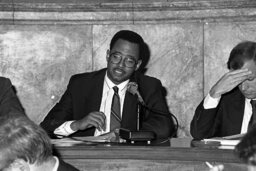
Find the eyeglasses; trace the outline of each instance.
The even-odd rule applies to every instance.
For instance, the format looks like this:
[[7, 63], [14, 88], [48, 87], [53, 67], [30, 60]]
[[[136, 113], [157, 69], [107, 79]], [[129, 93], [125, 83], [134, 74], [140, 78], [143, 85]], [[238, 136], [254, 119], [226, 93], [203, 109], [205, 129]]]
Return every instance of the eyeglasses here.
[[[124, 57], [124, 65], [127, 67], [132, 68], [136, 65], [138, 61], [135, 59], [131, 57]], [[123, 57], [121, 54], [113, 53], [111, 54], [110, 55], [110, 62], [114, 64], [116, 64], [120, 63]]]

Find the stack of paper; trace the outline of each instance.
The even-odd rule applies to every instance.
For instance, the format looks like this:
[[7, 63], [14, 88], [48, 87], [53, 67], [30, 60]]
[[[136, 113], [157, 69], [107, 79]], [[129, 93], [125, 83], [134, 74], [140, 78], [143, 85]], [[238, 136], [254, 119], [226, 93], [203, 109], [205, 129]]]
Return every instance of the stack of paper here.
[[220, 143], [220, 147], [218, 148], [225, 149], [234, 149], [236, 145], [240, 142], [241, 138], [245, 135], [243, 134], [237, 134], [235, 135], [223, 137], [218, 137], [207, 139], [203, 139], [203, 141], [207, 143], [208, 142], [216, 142]]
[[233, 146], [237, 145], [240, 141], [241, 140], [231, 140], [220, 138], [212, 138], [210, 139], [205, 139], [202, 141], [209, 142], [218, 142], [222, 145], [228, 145]]

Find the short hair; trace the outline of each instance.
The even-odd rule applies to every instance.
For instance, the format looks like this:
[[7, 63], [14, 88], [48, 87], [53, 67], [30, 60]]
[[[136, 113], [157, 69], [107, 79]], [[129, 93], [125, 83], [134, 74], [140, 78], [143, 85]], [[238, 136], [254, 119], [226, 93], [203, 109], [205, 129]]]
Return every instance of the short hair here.
[[250, 158], [256, 154], [256, 125], [253, 125], [253, 126], [244, 136], [241, 141], [237, 144], [235, 148], [235, 152], [239, 157], [241, 159], [245, 162], [248, 163], [252, 163], [250, 164], [256, 165], [256, 161], [250, 161]]
[[234, 70], [241, 69], [246, 61], [253, 60], [255, 63], [256, 61], [256, 43], [251, 41], [244, 41], [235, 46], [232, 50], [230, 54], [229, 59], [227, 63], [227, 65], [228, 69], [232, 69]]
[[10, 113], [10, 114], [0, 117], [0, 155], [4, 154], [4, 159], [9, 165], [16, 159], [22, 159], [27, 162], [31, 164], [37, 164], [39, 165], [43, 163], [48, 161], [52, 156], [52, 148], [50, 140], [47, 134], [44, 130], [29, 119], [28, 117], [20, 115], [14, 115]]
[[123, 30], [119, 31], [115, 34], [111, 40], [110, 45], [110, 50], [112, 49], [117, 40], [122, 39], [139, 45], [139, 58], [143, 57], [142, 56], [142, 54], [141, 54], [143, 50], [142, 49], [144, 45], [144, 41], [142, 37], [137, 33], [129, 30]]

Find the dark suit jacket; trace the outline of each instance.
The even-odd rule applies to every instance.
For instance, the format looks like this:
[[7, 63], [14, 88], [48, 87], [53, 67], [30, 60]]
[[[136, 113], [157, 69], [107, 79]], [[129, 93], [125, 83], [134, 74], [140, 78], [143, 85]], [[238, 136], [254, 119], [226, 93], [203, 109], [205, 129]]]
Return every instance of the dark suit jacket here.
[[57, 171], [80, 171], [71, 165], [67, 163], [66, 163], [60, 159], [59, 160], [59, 166]]
[[245, 98], [237, 87], [235, 89], [228, 93], [222, 95], [221, 99], [217, 107], [212, 109], [204, 109], [203, 104], [203, 100], [200, 104], [196, 109], [195, 114], [191, 123], [191, 135], [196, 139], [200, 139], [214, 137], [220, 137], [232, 135], [240, 133], [243, 119], [245, 103]]
[[11, 83], [11, 82], [8, 78], [0, 77], [0, 116], [7, 115], [8, 113], [23, 114], [24, 114], [24, 110], [18, 98], [15, 93], [14, 88]]
[[[79, 74], [72, 76], [69, 83], [66, 91], [59, 102], [53, 108], [49, 113], [41, 124], [42, 127], [51, 134], [56, 128], [66, 121], [71, 120], [77, 120], [81, 119], [93, 111], [99, 111], [101, 103], [104, 79], [106, 73], [106, 69], [101, 69], [103, 70], [87, 73]], [[158, 79], [143, 75], [137, 72], [129, 81], [136, 81], [139, 86], [139, 90], [147, 106], [168, 113], [168, 108], [165, 99], [163, 95], [161, 82]], [[143, 117], [142, 130], [151, 130], [155, 132], [158, 138], [165, 138], [169, 136], [174, 130], [174, 125], [172, 120], [166, 116], [144, 110]], [[124, 103], [123, 110], [121, 125], [122, 128], [126, 128], [132, 130], [136, 130], [137, 97], [133, 95], [128, 92], [126, 92]], [[95, 127], [80, 131], [73, 134], [73, 136], [93, 136], [95, 131]]]

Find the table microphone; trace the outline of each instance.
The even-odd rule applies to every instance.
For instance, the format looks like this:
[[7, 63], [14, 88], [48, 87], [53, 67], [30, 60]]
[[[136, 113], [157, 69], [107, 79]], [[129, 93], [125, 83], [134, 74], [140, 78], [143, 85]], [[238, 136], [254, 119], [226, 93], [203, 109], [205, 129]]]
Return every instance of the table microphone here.
[[[173, 135], [170, 137], [175, 136], [176, 132], [177, 133], [179, 125], [178, 120], [176, 117], [176, 116], [169, 112], [165, 112], [155, 109], [148, 107], [145, 103], [143, 99], [138, 90], [138, 84], [135, 82], [129, 82], [127, 87], [127, 91], [134, 95], [136, 95], [139, 103], [145, 108], [150, 111], [157, 113], [161, 115], [163, 115], [171, 119], [174, 118], [175, 122], [176, 122], [176, 126], [175, 131]], [[140, 118], [139, 116], [139, 112], [138, 114], [138, 118]], [[139, 120], [136, 121], [139, 122]], [[139, 105], [138, 108], [139, 110]]]
[[122, 127], [119, 131], [119, 136], [124, 139], [130, 141], [132, 142], [130, 143], [138, 142], [146, 141], [149, 145], [151, 142], [151, 140], [155, 139], [155, 133], [151, 131], [148, 131], [140, 130], [140, 110], [141, 106], [139, 105], [146, 106], [144, 101], [138, 90], [138, 86], [137, 83], [133, 82], [129, 82], [127, 87], [127, 91], [134, 95], [138, 96], [137, 97], [138, 103], [139, 101], [137, 108], [137, 131], [131, 131], [127, 129], [122, 129]]
[[157, 113], [161, 115], [163, 115], [169, 117], [171, 116], [169, 115], [174, 115], [168, 112], [167, 113], [159, 110], [148, 107], [145, 103], [143, 99], [138, 90], [138, 84], [134, 82], [129, 82], [128, 84], [127, 91], [134, 95], [136, 95], [139, 103], [144, 107], [150, 111]]
[[134, 95], [137, 95], [138, 100], [144, 107], [145, 105], [145, 103], [143, 99], [138, 90], [138, 84], [135, 82], [129, 82], [127, 87], [127, 91]]
[[138, 84], [135, 82], [129, 82], [127, 87], [127, 91], [131, 93], [132, 95], [136, 95], [137, 97], [138, 102], [140, 102], [137, 105], [137, 131], [139, 131], [140, 127], [140, 112], [141, 106], [139, 105], [145, 106], [145, 103], [143, 99], [138, 90]]

